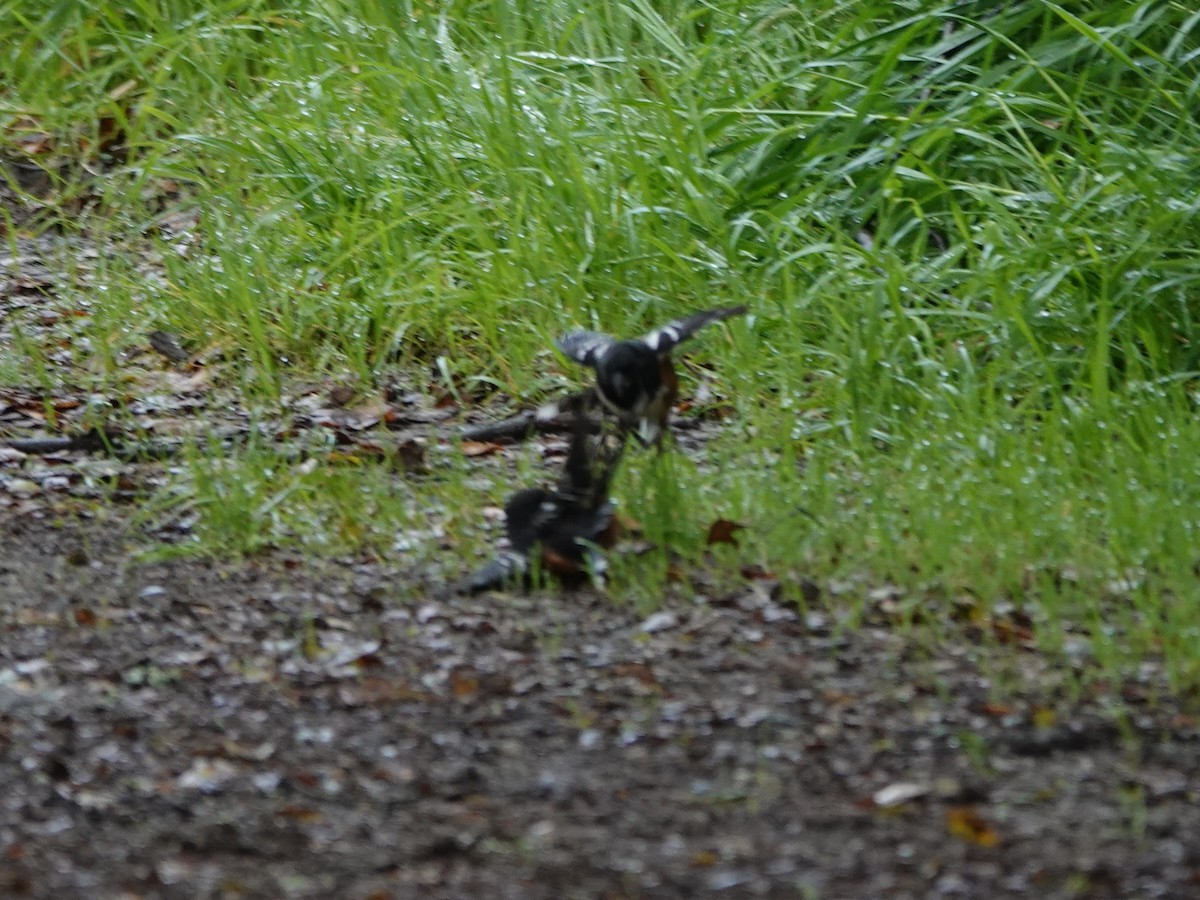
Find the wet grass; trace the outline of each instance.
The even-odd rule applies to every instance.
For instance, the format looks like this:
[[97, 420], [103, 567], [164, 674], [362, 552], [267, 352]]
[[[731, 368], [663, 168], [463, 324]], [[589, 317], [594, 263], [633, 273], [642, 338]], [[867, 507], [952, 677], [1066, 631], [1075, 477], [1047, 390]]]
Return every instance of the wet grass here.
[[[1028, 609], [1048, 647], [1068, 624], [1087, 626], [1101, 670], [1121, 673], [1161, 659], [1179, 689], [1200, 685], [1200, 613], [1193, 602], [1200, 472], [1196, 415], [1198, 266], [1200, 21], [1181, 4], [933, 4], [732, 2], [713, 7], [679, 3], [478, 2], [371, 4], [342, 0], [295, 4], [289, 13], [262, 2], [162, 3], [124, 6], [72, 2], [0, 6], [5, 134], [15, 153], [30, 130], [54, 135], [65, 199], [118, 126], [128, 151], [85, 223], [122, 239], [161, 241], [166, 278], [158, 284], [113, 264], [94, 303], [97, 351], [139, 341], [147, 323], [238, 349], [229, 377], [256, 403], [276, 402], [289, 379], [350, 375], [370, 386], [396, 371], [420, 372], [466, 393], [502, 392], [534, 400], [582, 375], [548, 354], [549, 340], [571, 324], [632, 332], [699, 306], [749, 302], [753, 316], [707, 334], [690, 350], [736, 410], [709, 466], [634, 460], [620, 488], [624, 505], [651, 533], [696, 556], [705, 524], [719, 515], [747, 522], [742, 554], [777, 572], [897, 584], [911, 614], [938, 621], [965, 598], [984, 612], [1001, 602]], [[228, 516], [230, 498], [201, 453], [178, 488], [198, 505], [209, 544], [231, 551], [333, 530], [347, 542], [378, 542], [404, 518], [375, 512], [396, 488], [377, 472], [307, 474], [282, 483], [239, 475], [227, 486], [266, 517]], [[202, 210], [188, 254], [173, 251], [140, 196], [169, 181]], [[413, 491], [412, 503], [449, 503], [462, 526], [479, 485], [465, 471]], [[622, 564], [630, 586], [660, 577]], [[77, 225], [79, 211], [63, 200], [62, 220]], [[354, 523], [330, 525], [349, 505]], [[245, 474], [273, 467], [247, 458]]]

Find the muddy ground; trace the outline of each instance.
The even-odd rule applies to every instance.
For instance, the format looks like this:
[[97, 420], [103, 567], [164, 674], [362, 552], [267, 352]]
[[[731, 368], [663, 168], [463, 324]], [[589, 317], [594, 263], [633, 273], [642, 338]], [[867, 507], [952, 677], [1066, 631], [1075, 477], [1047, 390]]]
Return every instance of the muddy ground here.
[[[660, 612], [644, 618], [590, 593], [456, 598], [432, 585], [418, 602], [397, 600], [394, 567], [351, 560], [315, 561], [273, 554], [243, 564], [131, 563], [120, 517], [84, 523], [24, 516], [0, 524], [3, 643], [0, 656], [0, 895], [40, 897], [800, 897], [1200, 896], [1200, 725], [1165, 701], [1141, 703], [1134, 685], [1118, 703], [1102, 690], [1073, 703], [1031, 694], [997, 701], [980, 670], [986, 656], [1014, 651], [954, 642], [931, 648], [884, 626], [838, 633], [821, 611], [800, 615], [755, 588], [721, 598], [671, 597]], [[1037, 656], [1019, 661], [1036, 684]]]

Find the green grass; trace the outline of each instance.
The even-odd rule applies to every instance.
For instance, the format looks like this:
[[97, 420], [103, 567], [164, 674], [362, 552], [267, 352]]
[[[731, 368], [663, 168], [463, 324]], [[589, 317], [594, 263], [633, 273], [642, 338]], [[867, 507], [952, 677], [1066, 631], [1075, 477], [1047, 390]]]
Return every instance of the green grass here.
[[[706, 333], [692, 348], [737, 409], [708, 466], [633, 460], [619, 488], [629, 512], [686, 555], [698, 555], [705, 524], [718, 515], [747, 522], [741, 554], [781, 573], [896, 582], [912, 609], [939, 620], [964, 596], [986, 611], [999, 599], [1031, 610], [1050, 648], [1068, 622], [1088, 625], [1100, 670], [1123, 673], [1160, 659], [1179, 690], [1200, 686], [1200, 612], [1194, 603], [1200, 430], [1195, 416], [1200, 300], [1200, 17], [1183, 4], [781, 2], [420, 2], [389, 4], [147, 1], [122, 7], [76, 1], [0, 4], [0, 122], [14, 147], [31, 128], [54, 135], [62, 222], [80, 224], [69, 197], [116, 121], [130, 154], [102, 184], [102, 203], [81, 222], [119, 242], [156, 242], [159, 213], [139, 198], [169, 180], [202, 212], [187, 256], [164, 246], [161, 284], [112, 262], [92, 303], [93, 348], [134, 341], [147, 323], [237, 349], [223, 375], [254, 406], [277, 404], [294, 380], [352, 376], [371, 386], [400, 370], [431, 389], [446, 380], [471, 395], [499, 391], [534, 400], [583, 376], [546, 354], [550, 338], [572, 324], [630, 332], [703, 305], [749, 302], [754, 318]], [[171, 497], [198, 504], [207, 545], [236, 551], [332, 532], [374, 545], [405, 522], [393, 480], [369, 469], [263, 480], [243, 473], [287, 469], [249, 456], [240, 468], [196, 456]], [[470, 461], [407, 488], [406, 504], [448, 506], [448, 521], [468, 535], [471, 498], [502, 499], [503, 485], [474, 482]], [[660, 577], [634, 562], [620, 567], [619, 592]], [[253, 527], [220, 504], [241, 491]]]

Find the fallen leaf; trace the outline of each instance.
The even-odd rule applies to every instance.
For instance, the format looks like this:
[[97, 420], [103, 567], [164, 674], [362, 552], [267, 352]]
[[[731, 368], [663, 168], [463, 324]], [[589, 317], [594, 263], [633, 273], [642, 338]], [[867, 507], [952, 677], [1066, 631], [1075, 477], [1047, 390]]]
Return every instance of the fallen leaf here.
[[485, 441], [464, 441], [461, 446], [463, 454], [468, 457], [479, 457], [493, 454], [504, 449], [504, 445], [495, 442]]
[[965, 806], [957, 806], [946, 810], [946, 824], [948, 832], [952, 835], [982, 847], [996, 847], [1000, 842], [1000, 836], [982, 817], [973, 807]]
[[625, 662], [615, 664], [612, 669], [613, 675], [631, 678], [648, 687], [659, 688], [660, 684], [650, 666], [642, 663]]
[[287, 805], [277, 811], [276, 815], [282, 818], [286, 818], [300, 824], [313, 824], [322, 820], [322, 816], [320, 812], [310, 808], [297, 805]]
[[155, 351], [173, 362], [178, 363], [184, 362], [190, 359], [190, 354], [182, 347], [179, 337], [173, 333], [162, 330], [154, 330], [149, 333], [148, 337], [150, 345]]
[[327, 668], [335, 669], [350, 665], [357, 665], [375, 656], [383, 643], [378, 640], [369, 640], [367, 641], [353, 641], [333, 649], [326, 663]]
[[1002, 644], [1027, 644], [1033, 641], [1034, 634], [1031, 628], [1014, 622], [1005, 618], [999, 618], [991, 620], [991, 629], [996, 640]]
[[197, 394], [205, 392], [211, 387], [211, 374], [208, 370], [200, 368], [190, 373], [185, 373], [170, 371], [166, 373], [164, 380], [172, 392], [179, 395], [192, 394]]
[[178, 788], [188, 790], [198, 790], [203, 793], [215, 793], [238, 774], [238, 768], [223, 760], [199, 758], [193, 761], [192, 766], [175, 780]]
[[776, 580], [778, 576], [774, 573], [757, 564], [752, 564], [741, 567], [740, 572], [743, 577], [749, 580]]
[[740, 545], [734, 533], [747, 527], [743, 524], [722, 518], [714, 521], [709, 527], [705, 543], [709, 545], [724, 543], [738, 547]]
[[311, 395], [297, 400], [296, 406], [300, 409], [307, 408], [310, 413], [312, 423], [333, 430], [340, 444], [351, 443], [354, 439], [351, 433], [367, 430], [381, 423], [388, 410], [379, 398], [370, 398], [353, 407], [317, 405], [315, 396]]
[[678, 624], [678, 618], [674, 613], [667, 611], [661, 611], [650, 616], [642, 623], [641, 628], [643, 632], [651, 634], [675, 628]]
[[345, 407], [354, 399], [357, 394], [357, 388], [352, 385], [343, 384], [334, 386], [329, 392], [329, 400], [332, 405], [338, 407]]
[[1057, 716], [1055, 710], [1048, 708], [1042, 707], [1034, 710], [1031, 717], [1034, 726], [1040, 729], [1050, 728], [1055, 724]]
[[426, 460], [426, 446], [422, 440], [410, 437], [399, 442], [396, 448], [396, 458], [403, 470], [413, 474], [422, 474], [428, 472], [428, 466]]
[[275, 753], [275, 745], [269, 742], [265, 742], [255, 746], [243, 744], [226, 737], [219, 740], [217, 750], [213, 751], [213, 755], [220, 755], [228, 758], [256, 762], [262, 762], [270, 758]]
[[911, 782], [898, 782], [887, 786], [874, 793], [872, 799], [876, 807], [885, 808], [898, 806], [919, 798], [929, 793], [930, 789], [929, 785]]
[[8, 126], [8, 132], [15, 137], [16, 142], [27, 155], [40, 155], [50, 152], [54, 145], [52, 135], [39, 129], [36, 121], [27, 117], [20, 117]]
[[288, 773], [289, 778], [298, 785], [305, 788], [312, 788], [317, 786], [320, 782], [319, 776], [306, 769], [295, 769]]
[[[101, 152], [106, 152], [121, 144], [125, 139], [125, 133], [120, 120], [117, 116], [111, 113], [106, 113], [100, 117], [97, 123], [97, 149]], [[86, 138], [80, 141], [82, 147], [86, 150], [90, 142]]]
[[449, 681], [453, 695], [459, 699], [471, 697], [476, 694], [479, 688], [479, 679], [474, 670], [467, 668], [458, 668], [451, 672]]
[[345, 700], [368, 705], [399, 703], [430, 703], [435, 699], [429, 692], [415, 688], [406, 680], [394, 680], [383, 677], [368, 677], [362, 678], [354, 684], [345, 686], [346, 695]]
[[340, 419], [340, 426], [355, 431], [365, 430], [381, 423], [389, 411], [387, 404], [381, 397], [370, 397], [354, 407], [347, 407], [344, 411], [346, 415]]

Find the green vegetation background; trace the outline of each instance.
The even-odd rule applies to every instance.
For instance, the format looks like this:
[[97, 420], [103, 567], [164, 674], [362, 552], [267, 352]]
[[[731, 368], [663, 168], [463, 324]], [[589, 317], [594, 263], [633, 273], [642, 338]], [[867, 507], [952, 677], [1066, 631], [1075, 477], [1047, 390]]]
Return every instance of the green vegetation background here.
[[[393, 371], [429, 372], [462, 390], [537, 399], [581, 376], [546, 351], [552, 337], [572, 324], [632, 333], [699, 306], [749, 302], [753, 317], [705, 335], [692, 351], [736, 409], [703, 474], [687, 459], [633, 465], [621, 489], [625, 505], [655, 533], [696, 554], [705, 522], [719, 515], [749, 523], [740, 554], [776, 571], [897, 585], [905, 614], [935, 619], [1010, 603], [1029, 612], [1047, 649], [1079, 633], [1103, 669], [1162, 659], [1177, 688], [1200, 685], [1197, 520], [1200, 479], [1195, 401], [1200, 303], [1200, 15], [1183, 3], [661, 2], [482, 0], [478, 2], [28, 2], [0, 5], [1, 113], [15, 154], [22, 128], [53, 133], [83, 177], [115, 123], [130, 152], [103, 182], [100, 207], [63, 220], [129, 243], [162, 241], [146, 194], [169, 178], [202, 210], [190, 255], [164, 252], [166, 280], [150, 283], [117, 255], [101, 262], [102, 290], [90, 289], [94, 378], [119, 380], [118, 350], [158, 325], [200, 342], [227, 339], [241, 362], [226, 374], [250, 403], [269, 408], [294, 380], [351, 373], [371, 385]], [[416, 555], [434, 550], [390, 542], [430, 516], [477, 542], [480, 486], [468, 460], [424, 484], [401, 485], [386, 471], [306, 471], [257, 449], [221, 466], [197, 451], [169, 496], [204, 512], [198, 533], [229, 550], [287, 541], [334, 546], [356, 541]], [[27, 372], [37, 347], [8, 348], [8, 372]], [[635, 562], [621, 573], [627, 585], [650, 578]]]

